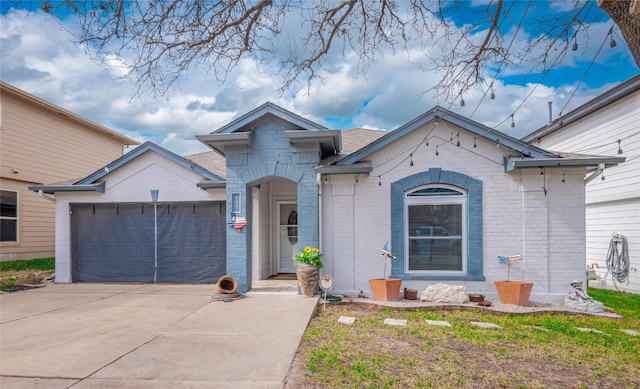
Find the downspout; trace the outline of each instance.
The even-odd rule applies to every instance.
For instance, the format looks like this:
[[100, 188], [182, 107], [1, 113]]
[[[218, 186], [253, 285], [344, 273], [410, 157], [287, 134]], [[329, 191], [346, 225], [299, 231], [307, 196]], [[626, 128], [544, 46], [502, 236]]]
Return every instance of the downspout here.
[[594, 179], [601, 175], [604, 170], [605, 166], [605, 164], [604, 163], [600, 163], [597, 168], [596, 171], [589, 176], [584, 179], [584, 181], [585, 185], [592, 181]]
[[318, 230], [319, 234], [318, 241], [318, 247], [321, 253], [322, 249], [323, 224], [322, 219], [323, 221], [322, 213], [323, 215], [322, 206], [322, 178], [320, 173], [317, 174], [318, 196]]
[[54, 202], [56, 201], [55, 198], [49, 196], [45, 194], [43, 190], [39, 190], [38, 192], [39, 196], [52, 202]]

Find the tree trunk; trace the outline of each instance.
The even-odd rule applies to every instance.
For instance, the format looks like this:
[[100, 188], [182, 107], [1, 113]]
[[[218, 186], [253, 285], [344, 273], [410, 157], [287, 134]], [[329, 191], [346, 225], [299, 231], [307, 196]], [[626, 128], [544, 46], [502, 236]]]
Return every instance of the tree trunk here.
[[598, 0], [598, 6], [609, 15], [619, 28], [625, 40], [637, 66], [640, 67], [640, 0]]

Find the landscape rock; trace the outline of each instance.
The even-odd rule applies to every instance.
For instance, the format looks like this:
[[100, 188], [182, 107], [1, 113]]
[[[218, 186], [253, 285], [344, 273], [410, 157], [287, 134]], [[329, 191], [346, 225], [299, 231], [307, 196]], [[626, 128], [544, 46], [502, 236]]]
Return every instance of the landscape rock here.
[[441, 303], [464, 304], [467, 300], [466, 288], [464, 286], [444, 284], [445, 283], [439, 283], [437, 284], [428, 286], [420, 296], [420, 300], [424, 301]]

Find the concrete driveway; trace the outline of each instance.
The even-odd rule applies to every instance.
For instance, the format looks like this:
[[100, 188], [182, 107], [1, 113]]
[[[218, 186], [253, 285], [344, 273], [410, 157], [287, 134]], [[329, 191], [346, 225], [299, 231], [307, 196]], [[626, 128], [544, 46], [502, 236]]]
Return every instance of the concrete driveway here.
[[0, 385], [3, 389], [24, 388], [281, 388], [297, 347], [318, 300], [289, 294], [247, 294], [246, 298], [230, 302], [212, 301], [214, 285], [64, 284], [55, 284], [39, 289], [0, 295]]

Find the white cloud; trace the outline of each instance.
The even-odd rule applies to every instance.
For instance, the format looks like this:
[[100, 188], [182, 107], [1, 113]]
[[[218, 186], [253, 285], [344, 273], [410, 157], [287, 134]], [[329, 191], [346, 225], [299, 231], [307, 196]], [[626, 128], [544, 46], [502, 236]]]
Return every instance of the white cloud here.
[[[344, 56], [337, 50], [326, 62], [334, 72], [325, 74], [324, 80], [316, 79], [307, 87], [306, 83], [281, 95], [274, 91], [280, 81], [266, 65], [259, 68], [253, 61], [244, 60], [228, 74], [227, 84], [221, 86], [207, 76], [207, 69], [195, 69], [164, 97], [153, 99], [146, 96], [139, 100], [130, 101], [135, 86], [122, 77], [128, 72], [124, 59], [107, 57], [104, 64], [96, 64], [58, 23], [39, 12], [18, 11], [0, 16], [2, 79], [18, 87], [141, 142], [150, 140], [178, 154], [189, 154], [207, 150], [195, 139], [195, 135], [209, 133], [267, 101], [272, 102], [328, 127], [326, 118], [344, 119], [355, 127], [390, 129], [400, 126], [438, 104], [489, 126], [505, 122], [497, 130], [519, 137], [544, 125], [548, 119], [548, 101], [553, 101], [554, 117], [566, 103], [579, 79], [575, 77], [556, 87], [532, 84], [533, 76], [525, 87], [499, 80], [494, 83], [495, 101], [485, 97], [478, 108], [483, 95], [482, 89], [472, 89], [464, 95], [466, 106], [445, 104], [431, 89], [440, 79], [442, 75], [436, 71], [426, 71], [425, 49], [430, 56], [438, 55], [439, 47], [430, 47], [430, 41], [417, 42], [406, 51], [380, 53], [376, 61], [367, 64], [363, 75], [353, 54]], [[593, 90], [583, 85], [570, 102], [564, 113], [595, 96], [618, 81], [614, 72], [606, 75], [610, 82]], [[574, 53], [566, 59], [566, 67], [574, 66], [578, 60], [590, 60], [598, 47], [590, 45], [588, 51], [573, 59]], [[598, 62], [606, 62], [624, 54], [624, 48], [619, 39], [617, 47], [598, 58]], [[608, 30], [607, 23], [601, 23], [593, 33], [592, 40], [601, 43]], [[503, 69], [502, 75], [516, 76], [522, 69]], [[511, 129], [509, 116], [526, 99], [514, 116], [516, 127]]]

